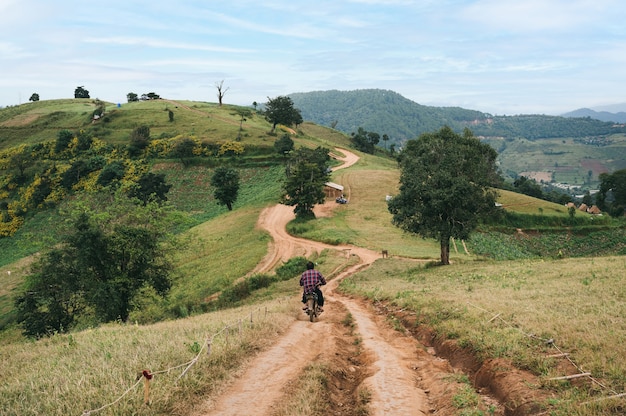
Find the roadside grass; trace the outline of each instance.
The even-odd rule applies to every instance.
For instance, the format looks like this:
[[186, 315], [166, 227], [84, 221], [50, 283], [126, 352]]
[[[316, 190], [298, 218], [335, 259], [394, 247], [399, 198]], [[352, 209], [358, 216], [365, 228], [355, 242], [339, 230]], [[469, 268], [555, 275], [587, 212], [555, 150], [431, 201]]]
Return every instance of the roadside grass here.
[[282, 401], [272, 414], [276, 416], [299, 416], [304, 415], [321, 416], [328, 415], [330, 410], [328, 400], [328, 374], [330, 370], [327, 365], [319, 363], [311, 363], [305, 368], [303, 372], [293, 384], [289, 386], [286, 396], [286, 400]]
[[[133, 414], [138, 415], [187, 415], [196, 407], [218, 394], [239, 369], [260, 350], [269, 346], [294, 319], [295, 301], [281, 299], [261, 304], [200, 315], [182, 320], [171, 321], [145, 326], [110, 324], [94, 329], [68, 334], [59, 334], [33, 342], [17, 342], [0, 345], [0, 357], [3, 379], [0, 389], [3, 415], [77, 415], [114, 402], [129, 388], [128, 394], [117, 403], [94, 414], [103, 415]], [[143, 380], [136, 381], [137, 373], [147, 369], [155, 375], [151, 382], [150, 407], [143, 403]], [[197, 361], [181, 378], [184, 368], [197, 356]], [[207, 339], [212, 339], [209, 355], [207, 347]]]
[[[581, 403], [623, 392], [626, 384], [626, 327], [622, 324], [626, 312], [626, 288], [623, 272], [626, 265], [626, 257], [615, 257], [575, 258], [559, 260], [486, 261], [460, 262], [444, 267], [429, 267], [406, 260], [378, 261], [370, 268], [343, 280], [338, 289], [347, 293], [366, 297], [376, 301], [385, 301], [416, 313], [416, 326], [423, 325], [433, 328], [439, 338], [456, 340], [459, 345], [472, 351], [479, 359], [500, 358], [510, 359], [516, 367], [530, 371], [539, 376], [541, 387], [557, 392], [557, 399], [550, 405], [555, 414], [570, 415], [612, 414], [615, 404], [612, 400], [599, 401], [583, 407]], [[553, 346], [570, 353], [570, 358], [585, 371], [589, 371], [604, 387], [587, 380], [581, 384], [548, 379], [579, 372], [572, 367], [564, 368], [558, 358], [546, 358], [559, 351]], [[551, 338], [555, 344], [546, 343]]]
[[[266, 232], [256, 228], [259, 212], [257, 208], [245, 208], [227, 213], [205, 222], [191, 229], [186, 235], [188, 247], [181, 253], [176, 261], [176, 279], [169, 297], [169, 304], [173, 307], [178, 308], [179, 316], [201, 312], [206, 298], [228, 287], [237, 279], [251, 271], [266, 254], [270, 238]], [[148, 316], [154, 311], [146, 311]]]

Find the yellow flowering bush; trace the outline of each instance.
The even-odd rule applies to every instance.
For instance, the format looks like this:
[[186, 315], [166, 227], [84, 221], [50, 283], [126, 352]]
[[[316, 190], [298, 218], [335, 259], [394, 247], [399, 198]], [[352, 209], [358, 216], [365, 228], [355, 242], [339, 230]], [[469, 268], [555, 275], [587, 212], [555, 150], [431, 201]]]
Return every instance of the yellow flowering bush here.
[[227, 141], [222, 144], [218, 153], [219, 156], [228, 155], [239, 155], [243, 154], [245, 150], [244, 145], [239, 142]]

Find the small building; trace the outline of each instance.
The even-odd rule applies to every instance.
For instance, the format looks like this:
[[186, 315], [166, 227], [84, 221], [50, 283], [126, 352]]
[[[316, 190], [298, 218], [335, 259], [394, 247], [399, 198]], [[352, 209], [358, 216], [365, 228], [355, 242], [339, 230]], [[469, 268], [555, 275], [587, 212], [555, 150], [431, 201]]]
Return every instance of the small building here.
[[326, 182], [324, 188], [324, 192], [326, 196], [326, 198], [330, 198], [335, 199], [344, 195], [344, 187], [341, 185], [331, 182]]

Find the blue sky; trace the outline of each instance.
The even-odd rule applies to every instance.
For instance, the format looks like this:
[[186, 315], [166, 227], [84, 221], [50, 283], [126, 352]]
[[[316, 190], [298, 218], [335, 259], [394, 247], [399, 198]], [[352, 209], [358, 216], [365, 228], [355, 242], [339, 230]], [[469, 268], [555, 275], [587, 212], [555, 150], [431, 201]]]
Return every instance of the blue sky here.
[[296, 92], [376, 88], [392, 90], [423, 105], [456, 106], [497, 114], [558, 114], [584, 107], [595, 107], [626, 102], [626, 3], [622, 0], [325, 0], [306, 1], [290, 0], [137, 0], [80, 1], [74, 0], [0, 0], [0, 107], [27, 102], [32, 93], [38, 93], [41, 99], [72, 98], [76, 86], [84, 86], [93, 98], [124, 103], [128, 92], [142, 93], [155, 92], [165, 98], [217, 102], [215, 83], [224, 80], [226, 103], [245, 105]]

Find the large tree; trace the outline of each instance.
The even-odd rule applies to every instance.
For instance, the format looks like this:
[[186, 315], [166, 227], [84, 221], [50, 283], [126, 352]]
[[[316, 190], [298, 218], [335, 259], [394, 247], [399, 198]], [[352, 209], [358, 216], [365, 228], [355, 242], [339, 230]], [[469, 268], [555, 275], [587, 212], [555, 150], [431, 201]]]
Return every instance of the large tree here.
[[398, 227], [426, 238], [434, 238], [439, 241], [441, 252], [441, 264], [449, 265], [449, 250], [450, 238], [468, 239], [481, 217], [489, 215], [495, 210], [496, 191], [491, 187], [499, 182], [496, 166], [497, 153], [491, 146], [481, 143], [467, 128], [461, 136], [447, 126], [436, 132], [423, 134], [417, 139], [408, 141], [399, 158], [399, 164], [401, 169], [400, 186], [400, 193], [389, 201], [388, 208], [393, 216], [392, 222]]
[[75, 88], [74, 95], [75, 98], [90, 98], [89, 91], [87, 90], [82, 86], [79, 86]]
[[603, 210], [609, 211], [610, 215], [615, 217], [624, 215], [626, 204], [626, 169], [622, 169], [611, 174], [607, 173], [600, 174], [599, 178], [601, 182], [599, 190], [596, 196], [596, 201], [599, 207]]
[[356, 133], [352, 132], [350, 140], [355, 149], [365, 152], [365, 153], [374, 154], [375, 150], [375, 146], [379, 143], [380, 137], [379, 133], [373, 132], [369, 132], [361, 127], [359, 127]]
[[271, 133], [274, 133], [277, 124], [282, 124], [288, 126], [302, 123], [302, 117], [299, 109], [295, 108], [292, 99], [287, 96], [279, 96], [273, 99], [268, 98], [269, 101], [265, 104], [265, 117], [272, 125]]
[[138, 205], [121, 193], [114, 196], [102, 195], [89, 201], [83, 200], [78, 201], [69, 215], [72, 226], [66, 235], [34, 264], [31, 274], [27, 277], [24, 291], [16, 300], [18, 319], [26, 335], [39, 336], [71, 329], [77, 321], [98, 323], [119, 320], [126, 321], [134, 307], [136, 298], [144, 287], [150, 287], [162, 297], [168, 292], [171, 282], [169, 274], [172, 268], [171, 251], [175, 246], [174, 241], [167, 232], [170, 216], [165, 208], [155, 203]]
[[286, 205], [295, 206], [294, 212], [298, 218], [307, 218], [314, 217], [313, 209], [315, 205], [323, 203], [325, 198], [324, 189], [324, 185], [329, 179], [329, 173], [328, 164], [330, 157], [326, 148], [319, 147], [316, 149], [301, 148], [291, 154], [290, 159], [286, 167], [286, 174], [287, 178], [284, 187], [284, 196], [283, 200]]
[[211, 180], [211, 185], [215, 187], [214, 196], [220, 205], [226, 205], [226, 206], [230, 212], [232, 209], [232, 204], [237, 200], [240, 180], [238, 172], [232, 168], [223, 166], [216, 168]]

